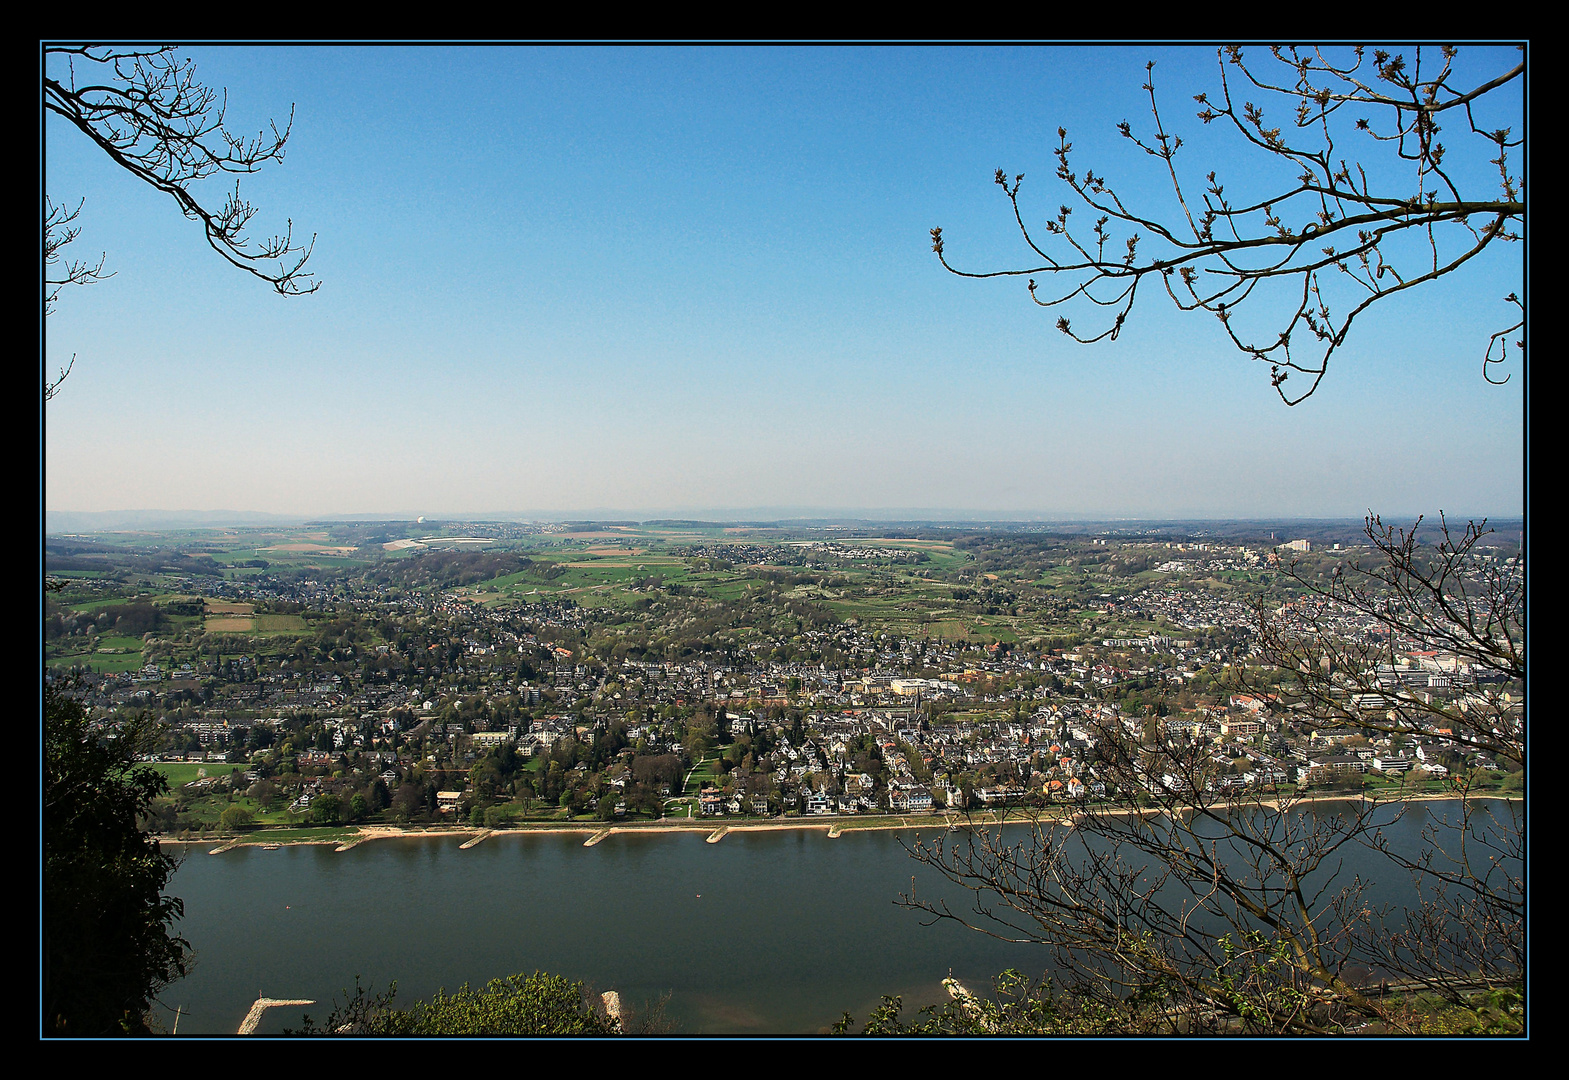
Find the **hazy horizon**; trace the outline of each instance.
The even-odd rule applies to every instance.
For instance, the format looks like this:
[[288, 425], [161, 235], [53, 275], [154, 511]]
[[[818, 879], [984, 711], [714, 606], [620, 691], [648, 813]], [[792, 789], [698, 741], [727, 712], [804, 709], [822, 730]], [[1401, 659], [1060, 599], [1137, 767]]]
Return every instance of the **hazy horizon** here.
[[[654, 512], [600, 507], [587, 511], [497, 511], [434, 515], [413, 512], [295, 515], [223, 510], [46, 511], [45, 532], [51, 534], [194, 528], [258, 528], [295, 526], [316, 522], [411, 522], [422, 519], [432, 525], [494, 522], [515, 523], [635, 522], [642, 525], [666, 521], [714, 524], [811, 528], [847, 525], [870, 527], [920, 525], [963, 527], [993, 525], [1136, 525], [1169, 526], [1301, 524], [1344, 525], [1360, 523], [1367, 516], [1333, 516], [1278, 515], [1222, 518], [1003, 514], [945, 509], [874, 510], [813, 512], [810, 508], [761, 508], [676, 509]], [[1502, 525], [1517, 525], [1523, 520], [1517, 515], [1448, 513], [1450, 521], [1485, 520]], [[1409, 524], [1417, 515], [1405, 518], [1384, 514], [1388, 523]], [[1429, 523], [1436, 524], [1437, 515], [1429, 515]]]

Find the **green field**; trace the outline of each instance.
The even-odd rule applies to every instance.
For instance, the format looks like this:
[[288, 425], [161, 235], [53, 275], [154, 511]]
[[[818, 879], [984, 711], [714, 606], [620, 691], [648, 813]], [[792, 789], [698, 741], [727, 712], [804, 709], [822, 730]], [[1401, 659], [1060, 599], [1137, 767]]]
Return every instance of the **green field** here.
[[317, 828], [285, 828], [267, 829], [246, 834], [242, 842], [250, 844], [316, 842], [331, 841], [341, 843], [359, 836], [359, 830], [352, 827], [319, 827]]
[[[1080, 633], [1087, 618], [1112, 635], [1105, 613], [1089, 610], [1099, 601], [1173, 583], [1170, 576], [1147, 570], [1127, 577], [1107, 577], [1101, 568], [1120, 548], [1089, 550], [1061, 547], [1030, 556], [1028, 566], [1012, 563], [1008, 548], [938, 537], [856, 536], [876, 529], [773, 526], [597, 525], [504, 538], [486, 551], [528, 552], [531, 567], [447, 591], [488, 607], [561, 600], [599, 611], [639, 613], [661, 599], [649, 586], [677, 590], [669, 605], [679, 610], [693, 598], [743, 606], [764, 592], [791, 604], [811, 603], [869, 631], [980, 644], [1021, 642]], [[421, 556], [412, 548], [383, 553], [375, 549], [388, 537], [458, 535], [470, 531], [452, 523], [368, 525], [336, 523], [295, 528], [223, 529], [116, 535], [112, 544], [128, 553], [149, 549], [212, 557], [231, 574], [264, 572], [227, 565], [259, 558], [285, 574], [311, 567], [346, 568], [378, 561], [393, 567]], [[155, 582], [173, 581], [173, 575], [136, 575], [114, 598], [77, 587], [61, 599], [83, 612], [136, 599], [158, 602], [176, 594], [157, 592]], [[820, 560], [798, 547], [770, 555], [769, 549], [808, 541], [829, 544], [840, 550], [860, 548], [921, 552], [926, 560], [916, 565], [825, 555]], [[268, 637], [285, 639], [310, 634], [314, 625], [299, 616], [262, 613], [248, 628], [236, 625], [221, 632], [252, 636], [255, 649]], [[88, 664], [105, 672], [134, 669], [139, 654], [50, 653], [50, 665]], [[1184, 585], [1217, 590], [1251, 586], [1264, 572], [1238, 570]], [[203, 627], [196, 617], [169, 615], [167, 639]], [[311, 545], [340, 545], [355, 556], [280, 549]], [[675, 545], [704, 545], [705, 557], [683, 557], [669, 553]], [[789, 559], [813, 558], [814, 567], [788, 565]], [[765, 629], [737, 630], [741, 639]], [[734, 564], [716, 570], [711, 559]]]
[[301, 616], [286, 614], [261, 614], [254, 616], [255, 632], [266, 634], [286, 634], [309, 633], [311, 628]]
[[79, 600], [71, 598], [69, 593], [62, 594], [62, 604], [77, 612], [91, 612], [107, 607], [124, 604], [136, 599], [152, 601], [155, 597], [149, 594], [136, 595], [133, 589], [128, 595], [103, 597], [89, 600]]
[[47, 664], [51, 669], [74, 668], [80, 667], [95, 672], [105, 674], [116, 674], [139, 670], [143, 665], [142, 654], [104, 655], [91, 651], [53, 652], [47, 654]]
[[[867, 564], [808, 570], [794, 566], [764, 567], [763, 573], [797, 574], [835, 583], [831, 588], [810, 582], [787, 587], [786, 599], [823, 604], [840, 620], [854, 620], [868, 628], [919, 637], [938, 637], [975, 643], [1014, 642], [1041, 635], [1077, 631], [1077, 626], [1053, 625], [1023, 616], [970, 614], [971, 604], [953, 601], [953, 582], [923, 578], [972, 561], [971, 556], [942, 541], [834, 538], [847, 546], [871, 546], [926, 552], [930, 561], [915, 568]], [[735, 604], [766, 583], [759, 580], [759, 569], [741, 562], [727, 571], [707, 569], [704, 560], [681, 558], [651, 550], [635, 554], [620, 550], [604, 550], [604, 537], [595, 537], [574, 550], [570, 542], [537, 559], [532, 567], [455, 591], [489, 606], [566, 599], [584, 608], [613, 609], [632, 608], [647, 592], [632, 590], [641, 581], [691, 589], [713, 601]], [[731, 535], [724, 538], [748, 543], [777, 542], [778, 536]], [[1092, 588], [1078, 569], [1060, 568], [1063, 580], [1077, 579], [1086, 590]], [[638, 543], [653, 543], [648, 530], [636, 530]], [[710, 544], [719, 537], [701, 537]]]
[[168, 782], [172, 791], [176, 791], [181, 787], [204, 776], [211, 777], [227, 776], [234, 771], [238, 771], [244, 767], [220, 762], [158, 762], [149, 763], [149, 767], [163, 775]]

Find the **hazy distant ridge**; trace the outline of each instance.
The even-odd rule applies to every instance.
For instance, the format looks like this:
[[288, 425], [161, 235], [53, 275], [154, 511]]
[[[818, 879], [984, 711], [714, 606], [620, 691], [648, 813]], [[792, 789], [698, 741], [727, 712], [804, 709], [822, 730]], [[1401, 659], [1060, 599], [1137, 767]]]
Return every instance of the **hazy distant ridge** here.
[[46, 532], [50, 534], [154, 530], [196, 527], [255, 526], [296, 526], [309, 519], [304, 515], [283, 515], [252, 511], [216, 510], [185, 510], [57, 511], [45, 510]]

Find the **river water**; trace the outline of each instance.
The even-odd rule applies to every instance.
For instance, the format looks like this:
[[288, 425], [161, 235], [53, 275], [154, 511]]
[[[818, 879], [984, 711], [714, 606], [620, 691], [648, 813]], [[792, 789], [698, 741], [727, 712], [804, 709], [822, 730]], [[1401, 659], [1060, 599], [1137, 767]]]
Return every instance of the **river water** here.
[[[192, 846], [169, 890], [186, 902], [180, 931], [195, 948], [196, 969], [161, 995], [168, 1008], [180, 1007], [179, 1034], [234, 1033], [256, 996], [316, 999], [316, 1007], [271, 1009], [259, 1032], [298, 1025], [302, 1011], [320, 1020], [333, 997], [356, 980], [380, 990], [395, 978], [403, 1002], [512, 973], [545, 970], [618, 992], [630, 1008], [668, 994], [667, 1015], [678, 1033], [808, 1033], [823, 1030], [847, 1010], [862, 1020], [883, 994], [902, 994], [908, 1008], [945, 999], [940, 980], [952, 973], [976, 990], [1010, 966], [1038, 977], [1048, 962], [1042, 946], [1001, 942], [950, 923], [925, 926], [920, 914], [895, 904], [915, 876], [920, 896], [948, 896], [958, 909], [964, 896], [910, 859], [904, 847], [916, 832], [852, 832], [830, 840], [822, 830], [734, 832], [712, 845], [700, 833], [616, 834], [587, 849], [582, 835], [500, 834], [465, 852], [454, 837], [381, 839], [338, 854], [329, 846], [241, 847], [213, 857]], [[1392, 828], [1391, 837], [1414, 850], [1429, 814], [1442, 813], [1442, 804], [1413, 805]], [[1380, 862], [1353, 857], [1342, 872], [1371, 875]], [[1380, 882], [1390, 899], [1402, 891], [1401, 882]]]

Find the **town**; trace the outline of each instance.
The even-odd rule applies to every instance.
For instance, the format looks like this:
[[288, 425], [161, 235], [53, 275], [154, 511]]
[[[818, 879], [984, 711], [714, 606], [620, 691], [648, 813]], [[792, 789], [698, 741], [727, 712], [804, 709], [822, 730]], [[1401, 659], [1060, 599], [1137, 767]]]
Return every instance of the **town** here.
[[[1371, 552], [1353, 524], [1322, 526], [1313, 540], [1247, 527], [1074, 528], [719, 525], [699, 522], [540, 523], [327, 522], [288, 530], [239, 529], [59, 536], [48, 539], [45, 637], [50, 678], [69, 684], [99, 722], [148, 717], [155, 742], [145, 749], [172, 785], [148, 824], [170, 838], [358, 825], [512, 828], [534, 823], [900, 818], [1210, 792], [1447, 790], [1459, 778], [1479, 790], [1519, 791], [1520, 766], [1456, 737], [1441, 719], [1452, 710], [1521, 723], [1521, 682], [1338, 600], [1328, 583]], [[1361, 660], [1340, 693], [1347, 716], [1392, 717], [1401, 700], [1430, 705], [1420, 722], [1325, 725], [1265, 627], [1282, 616], [1311, 623], [1316, 637]], [[1105, 744], [1130, 735], [1180, 748], [1193, 770], [1111, 768]], [[1519, 579], [1518, 528], [1488, 532], [1469, 556], [1500, 581]]]

